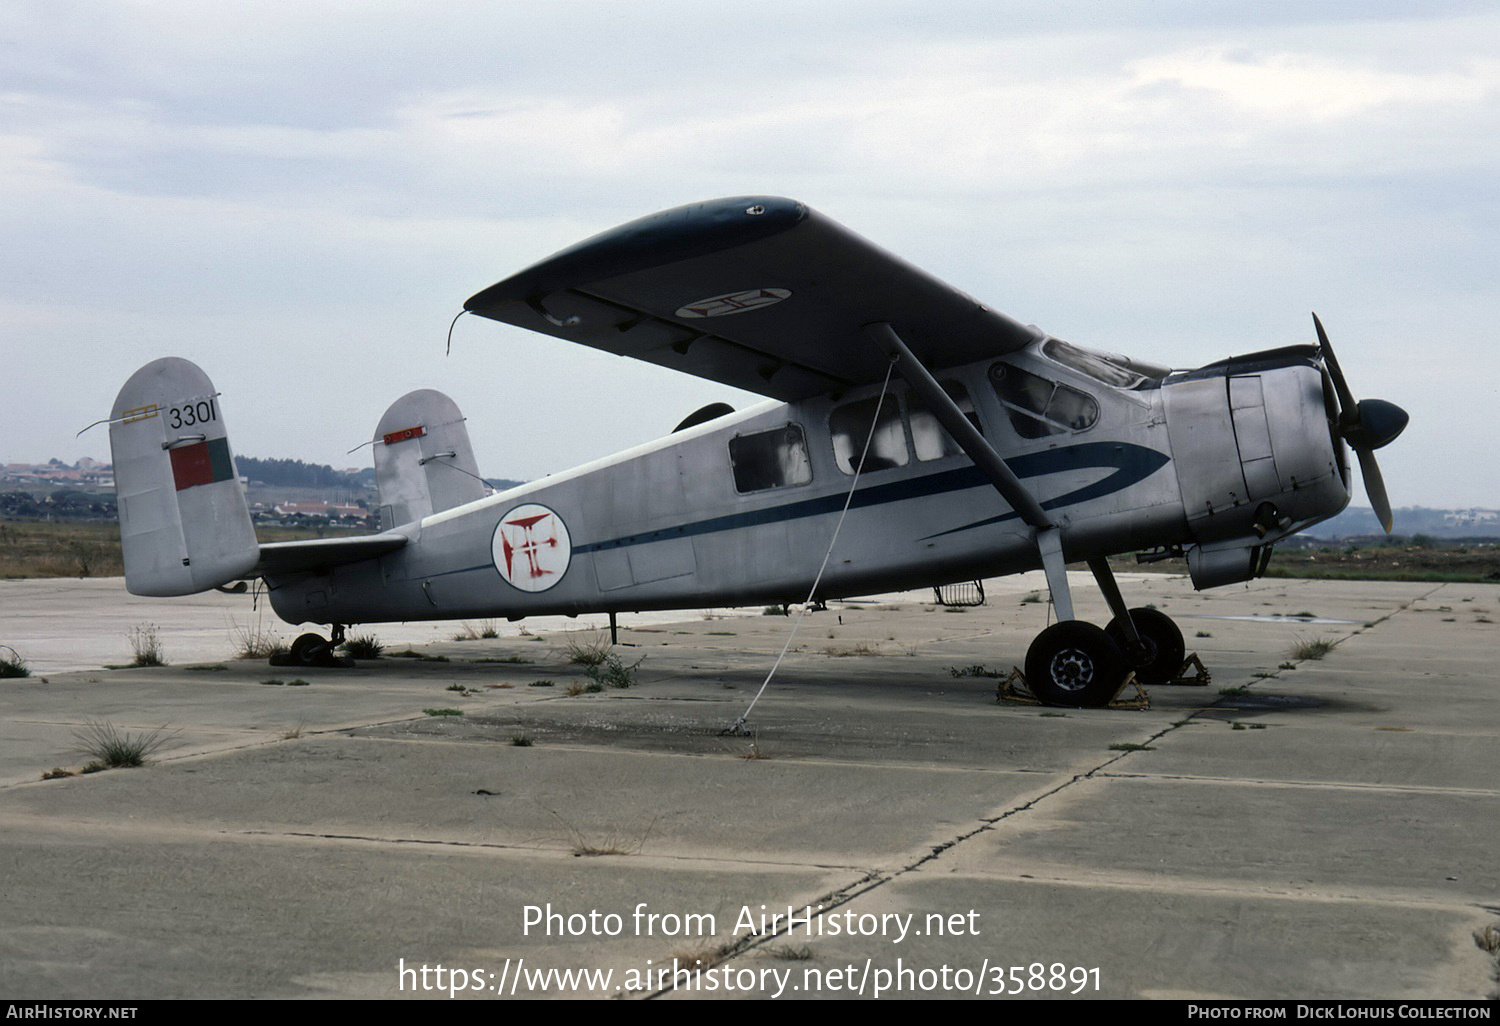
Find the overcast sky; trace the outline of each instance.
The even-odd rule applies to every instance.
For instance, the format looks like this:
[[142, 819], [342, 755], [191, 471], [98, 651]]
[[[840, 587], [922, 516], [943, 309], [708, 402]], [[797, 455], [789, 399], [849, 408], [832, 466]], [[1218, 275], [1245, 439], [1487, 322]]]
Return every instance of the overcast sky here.
[[491, 476], [535, 478], [660, 435], [705, 401], [748, 402], [745, 394], [477, 318], [461, 318], [445, 358], [447, 324], [469, 295], [583, 237], [658, 209], [725, 195], [792, 195], [1008, 314], [1072, 341], [1182, 368], [1269, 346], [1315, 342], [1309, 310], [1324, 317], [1356, 394], [1393, 399], [1411, 411], [1412, 427], [1379, 457], [1394, 505], [1500, 507], [1497, 186], [1500, 176], [1500, 10], [1491, 2], [820, 2], [366, 2], [5, 0], [0, 6], [0, 367], [8, 398], [0, 412], [0, 460], [108, 458], [107, 432], [73, 433], [109, 412], [116, 390], [139, 365], [164, 354], [195, 360], [221, 389], [233, 447], [240, 454], [368, 466], [369, 452], [349, 456], [395, 397], [418, 386], [447, 391], [466, 413], [480, 466]]

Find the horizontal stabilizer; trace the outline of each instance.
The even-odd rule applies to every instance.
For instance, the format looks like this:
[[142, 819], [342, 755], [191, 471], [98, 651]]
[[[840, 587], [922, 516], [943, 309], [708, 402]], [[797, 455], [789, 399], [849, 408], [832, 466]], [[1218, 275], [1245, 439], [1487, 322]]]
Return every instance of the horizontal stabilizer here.
[[375, 558], [403, 547], [409, 541], [405, 535], [393, 531], [375, 535], [332, 539], [318, 539], [266, 544], [260, 546], [260, 557], [252, 576], [276, 577], [304, 573], [324, 572], [334, 567]]

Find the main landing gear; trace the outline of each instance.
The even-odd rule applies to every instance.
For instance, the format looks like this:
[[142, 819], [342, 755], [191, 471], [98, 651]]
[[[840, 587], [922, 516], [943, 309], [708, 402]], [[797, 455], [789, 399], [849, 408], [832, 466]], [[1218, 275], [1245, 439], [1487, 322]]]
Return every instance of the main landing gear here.
[[1181, 631], [1169, 616], [1148, 607], [1127, 610], [1106, 560], [1100, 559], [1088, 562], [1115, 617], [1105, 629], [1080, 620], [1066, 619], [1049, 627], [1036, 637], [1029, 649], [1025, 664], [1026, 683], [1036, 698], [1044, 704], [1074, 707], [1106, 706], [1119, 691], [1131, 670], [1141, 684], [1164, 684], [1176, 679], [1184, 663], [1185, 645]]

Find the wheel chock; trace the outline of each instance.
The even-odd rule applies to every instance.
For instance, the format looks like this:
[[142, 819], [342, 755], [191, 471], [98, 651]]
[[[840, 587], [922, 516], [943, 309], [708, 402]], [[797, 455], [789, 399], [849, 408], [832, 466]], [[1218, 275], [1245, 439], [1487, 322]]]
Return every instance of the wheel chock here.
[[[1194, 686], [1207, 686], [1213, 679], [1196, 652], [1188, 655], [1176, 677], [1167, 683], [1171, 685]], [[1192, 676], [1188, 675], [1190, 670], [1194, 671]]]
[[1014, 666], [1011, 673], [1006, 677], [1000, 680], [996, 690], [996, 702], [1009, 702], [1017, 704], [1040, 705], [1040, 701], [1034, 696], [1027, 685], [1024, 674], [1020, 668]]
[[[1106, 707], [1114, 709], [1141, 711], [1151, 709], [1149, 693], [1143, 688], [1132, 671], [1122, 679], [1120, 687]], [[1000, 681], [996, 690], [996, 702], [1031, 705], [1042, 705], [1027, 685], [1023, 670], [1013, 667], [1011, 673]], [[1134, 697], [1122, 698], [1123, 693], [1133, 685]]]

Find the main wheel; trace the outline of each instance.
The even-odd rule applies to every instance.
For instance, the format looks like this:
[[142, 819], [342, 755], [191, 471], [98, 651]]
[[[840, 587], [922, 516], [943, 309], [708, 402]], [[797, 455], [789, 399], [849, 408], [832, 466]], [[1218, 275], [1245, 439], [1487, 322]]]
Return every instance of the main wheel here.
[[296, 638], [290, 647], [290, 655], [296, 664], [307, 666], [317, 665], [327, 659], [331, 652], [331, 645], [329, 641], [316, 633], [304, 633]]
[[1120, 618], [1114, 618], [1106, 628], [1106, 632], [1126, 656], [1127, 664], [1135, 670], [1138, 680], [1147, 685], [1164, 685], [1176, 678], [1182, 668], [1185, 656], [1185, 643], [1181, 631], [1170, 617], [1156, 609], [1139, 608], [1128, 611], [1144, 649], [1133, 659], [1126, 629]]
[[1090, 623], [1075, 620], [1056, 623], [1037, 636], [1028, 650], [1025, 667], [1027, 682], [1033, 694], [1044, 704], [1073, 707], [1092, 707], [1106, 705], [1117, 692], [1126, 669], [1125, 659], [1119, 648], [1103, 629]]

